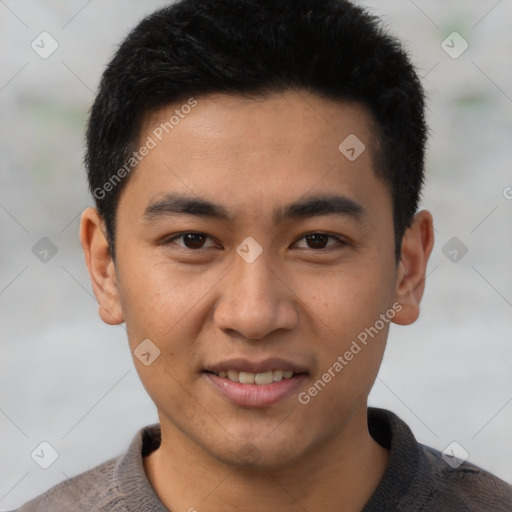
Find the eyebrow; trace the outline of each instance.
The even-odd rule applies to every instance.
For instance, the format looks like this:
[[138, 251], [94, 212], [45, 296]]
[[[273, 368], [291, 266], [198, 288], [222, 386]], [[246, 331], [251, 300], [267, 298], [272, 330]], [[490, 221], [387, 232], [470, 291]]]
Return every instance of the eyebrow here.
[[[367, 216], [367, 212], [363, 206], [352, 199], [345, 196], [332, 194], [324, 195], [310, 196], [296, 201], [284, 206], [274, 209], [272, 220], [276, 223], [284, 219], [301, 219], [313, 217], [336, 215], [362, 221]], [[144, 222], [152, 222], [169, 216], [184, 215], [189, 215], [212, 218], [224, 221], [230, 221], [234, 217], [223, 205], [217, 204], [205, 199], [173, 193], [166, 195], [161, 199], [148, 205], [144, 211], [143, 218]]]

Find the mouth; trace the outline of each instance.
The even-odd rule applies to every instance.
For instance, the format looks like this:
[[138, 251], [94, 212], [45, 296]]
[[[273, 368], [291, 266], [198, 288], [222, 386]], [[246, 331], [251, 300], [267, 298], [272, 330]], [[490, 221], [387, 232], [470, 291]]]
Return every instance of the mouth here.
[[223, 399], [227, 399], [232, 404], [247, 407], [265, 407], [276, 403], [288, 397], [302, 385], [310, 373], [304, 368], [280, 359], [270, 359], [259, 363], [242, 360], [233, 360], [208, 367], [201, 372], [207, 382]]
[[269, 370], [264, 372], [256, 373], [233, 370], [223, 370], [216, 372], [205, 370], [205, 373], [209, 373], [223, 379], [227, 379], [233, 382], [248, 385], [267, 385], [284, 380], [292, 379], [295, 376], [305, 374], [305, 372], [296, 372], [289, 370]]

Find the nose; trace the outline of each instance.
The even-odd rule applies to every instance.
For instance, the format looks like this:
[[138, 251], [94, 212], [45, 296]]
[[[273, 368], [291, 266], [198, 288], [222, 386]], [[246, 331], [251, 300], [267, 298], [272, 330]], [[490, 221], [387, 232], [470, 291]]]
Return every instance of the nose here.
[[214, 321], [218, 328], [223, 330], [232, 335], [253, 340], [261, 340], [274, 331], [281, 329], [291, 330], [298, 324], [298, 300], [286, 277], [275, 263], [271, 267], [270, 262], [264, 252], [250, 264], [237, 256], [234, 263], [235, 267], [225, 278], [220, 299], [217, 301], [214, 316]]

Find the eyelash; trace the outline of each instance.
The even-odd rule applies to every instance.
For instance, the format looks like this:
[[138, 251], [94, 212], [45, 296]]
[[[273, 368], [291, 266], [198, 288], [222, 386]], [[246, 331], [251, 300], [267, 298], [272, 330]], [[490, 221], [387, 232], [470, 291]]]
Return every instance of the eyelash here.
[[[329, 238], [334, 239], [338, 242], [338, 247], [342, 247], [348, 244], [337, 236], [329, 233], [319, 231], [315, 231], [306, 233], [299, 238], [296, 243], [301, 240], [305, 239], [307, 236], [316, 235], [323, 235]], [[177, 234], [167, 238], [162, 241], [162, 245], [171, 245], [174, 241], [183, 237], [190, 234], [203, 235], [211, 239], [213, 239], [205, 233], [201, 232], [192, 231], [188, 231]], [[199, 252], [212, 247], [202, 247], [198, 249], [192, 249], [187, 247], [183, 245], [178, 245], [182, 248], [194, 252]], [[318, 249], [306, 248], [315, 252], [327, 251], [337, 246], [336, 245], [332, 245], [327, 247]]]

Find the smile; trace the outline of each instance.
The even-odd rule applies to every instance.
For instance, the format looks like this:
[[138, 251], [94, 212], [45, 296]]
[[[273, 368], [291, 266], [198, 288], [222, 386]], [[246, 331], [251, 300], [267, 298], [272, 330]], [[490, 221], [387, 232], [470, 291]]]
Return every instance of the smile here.
[[217, 372], [203, 371], [202, 375], [208, 385], [222, 398], [232, 404], [245, 407], [266, 407], [295, 395], [303, 385], [308, 375], [307, 373], [295, 373], [290, 370], [275, 370], [257, 373], [231, 370]]
[[227, 371], [211, 372], [221, 378], [226, 378], [234, 382], [238, 382], [242, 384], [246, 384], [267, 385], [273, 382], [278, 382], [284, 379], [290, 379], [294, 375], [294, 371], [284, 370], [271, 370], [260, 373], [254, 373], [242, 371], [228, 370]]

